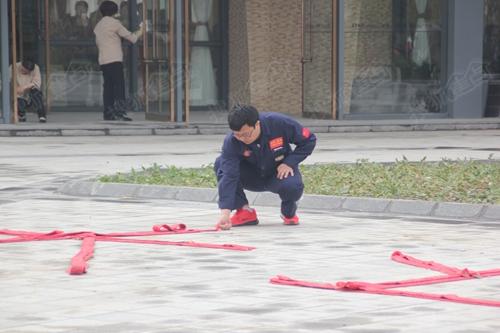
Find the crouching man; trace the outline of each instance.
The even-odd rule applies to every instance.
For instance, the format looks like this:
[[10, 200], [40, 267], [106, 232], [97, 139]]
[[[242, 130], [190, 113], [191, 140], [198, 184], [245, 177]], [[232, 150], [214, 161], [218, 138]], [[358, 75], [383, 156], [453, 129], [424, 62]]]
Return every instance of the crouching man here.
[[[306, 159], [313, 151], [316, 143], [316, 136], [292, 118], [278, 113], [259, 113], [254, 106], [237, 106], [232, 109], [228, 116], [228, 123], [232, 132], [225, 137], [221, 155], [216, 159], [214, 167], [218, 183], [219, 205], [221, 212], [218, 224], [224, 231], [234, 226], [255, 225], [259, 223], [255, 209], [250, 207], [243, 189], [258, 192], [267, 191], [278, 194], [281, 199], [281, 217], [285, 225], [299, 225], [299, 219], [296, 214], [297, 202], [303, 194], [304, 185], [298, 167], [300, 162]], [[293, 151], [290, 144], [296, 145]], [[237, 211], [231, 216], [232, 209]]]

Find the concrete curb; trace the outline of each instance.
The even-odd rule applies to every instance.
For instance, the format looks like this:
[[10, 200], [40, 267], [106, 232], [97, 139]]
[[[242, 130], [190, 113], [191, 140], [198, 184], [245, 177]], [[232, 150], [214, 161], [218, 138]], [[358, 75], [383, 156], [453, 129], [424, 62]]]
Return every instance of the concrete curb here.
[[[160, 122], [154, 123], [142, 121], [135, 121], [131, 123], [111, 123], [101, 122], [76, 124], [62, 123], [50, 123], [40, 124], [36, 123], [8, 124], [0, 124], [0, 137], [34, 137], [57, 136], [67, 137], [84, 136], [144, 136], [193, 135], [223, 135], [229, 131], [225, 122], [213, 123], [172, 124]], [[330, 120], [319, 120], [303, 118], [301, 122], [315, 133], [341, 133], [415, 131], [456, 130], [485, 130], [500, 129], [500, 118], [460, 119], [423, 119], [401, 120], [373, 120], [367, 123], [367, 121], [351, 120], [334, 121]]]
[[[412, 200], [384, 199], [370, 198], [345, 197], [318, 195], [303, 195], [299, 205], [301, 209], [317, 209], [321, 210], [361, 212], [434, 217], [439, 218], [469, 219], [493, 222], [500, 222], [500, 205], [455, 203]], [[186, 201], [207, 202], [216, 203], [218, 198], [217, 189], [207, 188], [177, 187], [165, 186], [110, 183], [104, 183], [89, 181], [74, 181], [63, 184], [57, 191], [62, 194], [76, 196], [115, 197], [137, 199], [162, 199]], [[247, 197], [251, 205], [264, 206], [280, 206], [279, 196], [266, 192], [262, 193], [247, 192]]]

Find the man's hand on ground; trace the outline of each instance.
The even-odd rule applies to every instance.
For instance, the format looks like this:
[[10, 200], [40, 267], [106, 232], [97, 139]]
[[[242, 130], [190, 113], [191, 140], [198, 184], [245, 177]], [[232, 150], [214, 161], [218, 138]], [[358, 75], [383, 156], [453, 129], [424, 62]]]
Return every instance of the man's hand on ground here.
[[226, 209], [222, 209], [218, 224], [216, 225], [221, 228], [220, 229], [224, 230], [228, 230], [231, 229], [232, 225], [230, 219], [230, 210]]
[[288, 177], [289, 175], [293, 176], [294, 174], [293, 169], [289, 166], [283, 163], [279, 165], [277, 169], [277, 178], [279, 179], [283, 179]]

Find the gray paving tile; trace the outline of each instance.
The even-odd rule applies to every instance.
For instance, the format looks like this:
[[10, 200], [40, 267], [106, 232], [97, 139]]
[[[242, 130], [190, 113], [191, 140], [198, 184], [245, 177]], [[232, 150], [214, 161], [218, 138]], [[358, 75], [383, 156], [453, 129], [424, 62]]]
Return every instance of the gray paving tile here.
[[[70, 259], [79, 249], [79, 241], [44, 242], [0, 245], [0, 277], [12, 287], [0, 290], [0, 297], [9, 306], [0, 314], [1, 332], [62, 332], [69, 330], [80, 332], [132, 332], [138, 330], [148, 332], [235, 332], [378, 332], [417, 332], [428, 323], [412, 323], [411, 318], [439, 313], [433, 320], [434, 325], [442, 325], [444, 333], [455, 331], [451, 324], [458, 312], [466, 310], [475, 323], [466, 324], [467, 329], [485, 330], [496, 323], [495, 309], [417, 299], [359, 294], [273, 285], [267, 279], [279, 273], [306, 280], [332, 282], [348, 279], [379, 281], [427, 276], [430, 272], [389, 261], [391, 251], [400, 249], [420, 258], [473, 269], [493, 268], [500, 258], [496, 255], [497, 241], [500, 231], [472, 224], [419, 223], [410, 219], [367, 219], [352, 213], [339, 216], [318, 212], [301, 214], [304, 224], [296, 228], [282, 226], [274, 207], [257, 207], [262, 218], [261, 226], [235, 229], [227, 232], [167, 236], [163, 239], [258, 245], [253, 252], [232, 252], [219, 250], [133, 244], [98, 243], [87, 275], [70, 277], [65, 271]], [[97, 231], [131, 231], [146, 230], [159, 221], [168, 219], [198, 228], [210, 227], [217, 218], [216, 204], [173, 201], [135, 203], [117, 200], [113, 202], [81, 199], [76, 201], [30, 200], [0, 205], [3, 227], [36, 231], [58, 229], [73, 231], [82, 228]], [[493, 299], [498, 297], [498, 278], [417, 288], [429, 292], [455, 293]], [[50, 218], [40, 229], [40, 219]], [[400, 322], [409, 320], [409, 324], [401, 328]], [[27, 205], [31, 207], [30, 211], [20, 209]]]

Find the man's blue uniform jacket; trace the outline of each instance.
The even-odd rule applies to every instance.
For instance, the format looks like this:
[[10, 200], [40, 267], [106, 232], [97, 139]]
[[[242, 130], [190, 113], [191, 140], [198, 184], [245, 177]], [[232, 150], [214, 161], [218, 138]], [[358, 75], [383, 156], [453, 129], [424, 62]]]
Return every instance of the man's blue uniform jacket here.
[[[248, 145], [238, 140], [230, 132], [225, 138], [218, 163], [223, 175], [218, 184], [219, 204], [219, 209], [229, 209], [233, 207], [235, 194], [240, 178], [240, 164], [244, 161], [256, 168], [257, 173], [263, 178], [276, 177], [278, 167], [282, 162], [293, 168], [294, 172], [298, 172], [298, 164], [311, 154], [316, 144], [316, 136], [294, 119], [279, 113], [260, 113], [259, 120], [260, 120], [261, 136], [253, 143]], [[296, 145], [293, 151], [290, 144]]]

